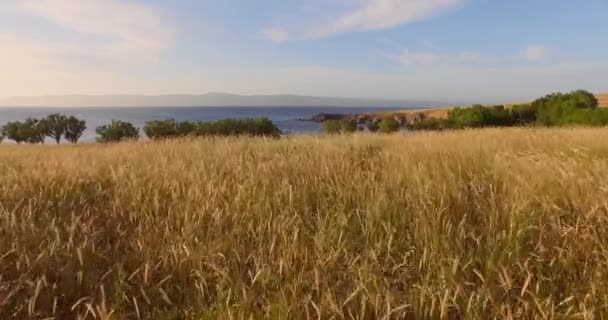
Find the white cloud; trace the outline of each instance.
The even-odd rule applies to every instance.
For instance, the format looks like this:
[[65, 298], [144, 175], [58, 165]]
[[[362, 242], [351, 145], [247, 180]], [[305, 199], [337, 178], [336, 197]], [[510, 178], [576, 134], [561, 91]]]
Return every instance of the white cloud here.
[[[285, 31], [289, 30], [290, 38], [305, 39], [313, 39], [324, 38], [350, 32], [388, 29], [415, 22], [424, 20], [463, 5], [469, 0], [352, 0], [350, 1], [341, 1], [350, 5], [341, 12], [331, 15], [326, 19], [319, 21], [317, 17], [299, 15], [299, 23], [304, 19], [304, 26], [295, 31], [288, 27], [281, 27]], [[285, 34], [277, 33], [279, 39]]]
[[545, 56], [546, 52], [546, 48], [544, 46], [540, 45], [530, 45], [524, 50], [523, 54], [522, 54], [525, 59], [529, 61], [537, 61], [541, 59]]
[[261, 34], [267, 39], [275, 43], [283, 43], [290, 40], [290, 35], [289, 31], [283, 28], [277, 28], [273, 29], [271, 28], [269, 29], [265, 29], [261, 31]]
[[171, 46], [173, 41], [173, 32], [151, 7], [119, 0], [24, 0], [4, 2], [0, 0], [0, 15], [14, 18], [27, 17], [46, 21], [57, 28], [44, 37], [31, 35], [24, 31], [0, 31], [0, 69], [2, 73], [0, 80], [0, 96], [17, 95], [108, 92], [122, 91], [127, 92], [142, 92], [146, 86], [163, 90], [163, 87], [124, 71], [125, 66], [157, 61], [162, 51]]
[[401, 25], [422, 20], [456, 7], [464, 3], [464, 0], [367, 0], [362, 3], [363, 5], [350, 12], [337, 16], [332, 21], [312, 30], [308, 35], [313, 38], [321, 38], [347, 32], [356, 31], [375, 30], [391, 28]]
[[157, 59], [161, 51], [171, 46], [173, 39], [173, 31], [163, 23], [157, 13], [149, 7], [117, 0], [22, 0], [19, 5], [19, 9], [25, 14], [43, 18], [74, 33], [92, 35], [104, 39], [103, 43], [86, 46], [78, 43], [79, 53], [88, 53], [99, 56], [145, 60]]

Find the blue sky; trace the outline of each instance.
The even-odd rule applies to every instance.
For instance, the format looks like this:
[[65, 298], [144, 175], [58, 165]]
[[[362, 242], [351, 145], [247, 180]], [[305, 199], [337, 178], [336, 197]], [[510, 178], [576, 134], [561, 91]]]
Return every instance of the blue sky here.
[[608, 91], [608, 44], [605, 40], [608, 33], [608, 1], [601, 0], [225, 0], [13, 0], [0, 2], [0, 96], [62, 94], [151, 94], [223, 92], [247, 94], [290, 94], [487, 102], [523, 100], [550, 92], [583, 88], [598, 92]]

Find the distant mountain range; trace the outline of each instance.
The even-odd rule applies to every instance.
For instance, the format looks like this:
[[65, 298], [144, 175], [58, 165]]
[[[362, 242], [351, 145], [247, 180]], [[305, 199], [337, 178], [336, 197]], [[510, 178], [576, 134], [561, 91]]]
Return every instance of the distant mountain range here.
[[153, 107], [221, 106], [282, 107], [322, 107], [326, 106], [339, 107], [368, 107], [391, 108], [427, 108], [454, 104], [451, 102], [403, 100], [372, 99], [304, 96], [294, 95], [239, 95], [223, 93], [209, 93], [200, 95], [72, 95], [52, 96], [18, 97], [0, 99], [0, 106], [17, 107]]

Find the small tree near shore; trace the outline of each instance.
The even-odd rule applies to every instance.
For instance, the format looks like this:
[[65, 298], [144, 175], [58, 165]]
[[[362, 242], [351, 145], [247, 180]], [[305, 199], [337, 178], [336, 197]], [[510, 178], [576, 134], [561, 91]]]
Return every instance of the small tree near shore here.
[[97, 139], [98, 142], [105, 143], [119, 142], [127, 140], [135, 140], [139, 138], [139, 129], [134, 126], [131, 123], [118, 120], [114, 120], [109, 124], [101, 126], [96, 128], [96, 132], [99, 136]]
[[379, 131], [382, 133], [394, 133], [399, 131], [400, 130], [400, 126], [398, 121], [394, 119], [390, 118], [384, 118], [379, 124]]
[[65, 115], [57, 114], [51, 114], [45, 118], [40, 121], [40, 123], [44, 130], [44, 135], [49, 137], [56, 141], [57, 145], [61, 142], [61, 138], [65, 135], [68, 119]]
[[73, 116], [71, 116], [67, 119], [66, 124], [65, 132], [64, 134], [66, 139], [71, 143], [77, 143], [82, 135], [86, 129], [86, 121], [80, 120]]

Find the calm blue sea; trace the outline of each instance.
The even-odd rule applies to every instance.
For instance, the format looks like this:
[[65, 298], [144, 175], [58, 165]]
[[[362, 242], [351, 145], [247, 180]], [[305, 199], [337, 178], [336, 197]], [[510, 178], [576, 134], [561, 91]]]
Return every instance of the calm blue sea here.
[[87, 130], [80, 141], [85, 142], [95, 141], [95, 127], [108, 123], [113, 119], [127, 121], [141, 128], [146, 121], [172, 118], [178, 121], [190, 121], [213, 120], [228, 118], [269, 117], [284, 132], [289, 134], [298, 133], [315, 133], [320, 131], [320, 125], [312, 122], [298, 121], [298, 119], [309, 118], [318, 113], [358, 113], [396, 110], [392, 109], [331, 107], [163, 107], [155, 107], [145, 108], [141, 107], [123, 108], [29, 108], [21, 107], [9, 108], [1, 107], [0, 112], [0, 125], [10, 121], [21, 121], [28, 117], [42, 117], [54, 113], [61, 113], [67, 115], [72, 115], [87, 121]]

